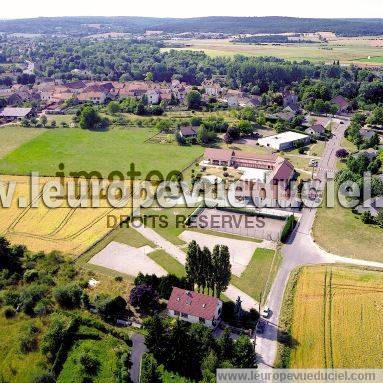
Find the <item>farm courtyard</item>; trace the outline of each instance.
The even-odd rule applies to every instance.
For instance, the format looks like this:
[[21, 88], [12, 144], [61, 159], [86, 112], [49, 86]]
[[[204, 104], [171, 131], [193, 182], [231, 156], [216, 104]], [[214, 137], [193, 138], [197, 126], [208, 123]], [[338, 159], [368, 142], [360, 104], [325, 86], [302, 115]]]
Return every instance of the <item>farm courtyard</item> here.
[[381, 330], [383, 325], [383, 275], [382, 271], [366, 270], [344, 266], [335, 266], [325, 265], [303, 267], [290, 281], [284, 301], [281, 329], [291, 334], [291, 347], [282, 349], [282, 359], [284, 367], [297, 368], [382, 368], [383, 339]]

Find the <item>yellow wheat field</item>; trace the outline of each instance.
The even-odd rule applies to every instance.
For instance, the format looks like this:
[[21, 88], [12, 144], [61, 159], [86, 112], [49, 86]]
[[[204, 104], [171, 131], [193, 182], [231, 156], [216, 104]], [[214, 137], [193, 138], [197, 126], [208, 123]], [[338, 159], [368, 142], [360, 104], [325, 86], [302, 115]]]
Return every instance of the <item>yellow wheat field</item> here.
[[[11, 206], [7, 209], [0, 204], [0, 235], [5, 236], [12, 244], [22, 244], [32, 251], [43, 251], [47, 252], [57, 250], [69, 255], [75, 256], [80, 254], [111, 230], [107, 224], [108, 215], [122, 216], [130, 214], [131, 208], [126, 204], [121, 208], [115, 208], [109, 205], [106, 199], [101, 199], [99, 208], [71, 208], [64, 198], [62, 207], [54, 209], [46, 207], [40, 198], [38, 208], [31, 208], [30, 185], [30, 177], [20, 176], [0, 176], [0, 180], [7, 188], [10, 181], [15, 181], [17, 186]], [[45, 177], [40, 179], [39, 186], [40, 193], [44, 184], [49, 181], [59, 179]], [[17, 205], [20, 197], [26, 198], [27, 208], [21, 208]]]
[[304, 267], [301, 272], [297, 283], [293, 307], [292, 336], [297, 343], [291, 354], [290, 364], [291, 368], [383, 368], [383, 272], [329, 265]]

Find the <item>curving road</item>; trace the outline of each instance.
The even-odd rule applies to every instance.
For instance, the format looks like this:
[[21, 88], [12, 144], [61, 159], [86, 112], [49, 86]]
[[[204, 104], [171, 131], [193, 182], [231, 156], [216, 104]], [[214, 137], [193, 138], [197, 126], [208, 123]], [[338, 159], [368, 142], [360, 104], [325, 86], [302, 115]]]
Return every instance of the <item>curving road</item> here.
[[[279, 270], [273, 284], [266, 303], [272, 311], [263, 335], [257, 335], [256, 344], [256, 350], [258, 357], [258, 364], [260, 368], [269, 368], [273, 367], [277, 352], [277, 338], [279, 329], [278, 325], [284, 292], [290, 275], [293, 270], [300, 266], [312, 264], [333, 263], [337, 262], [379, 267], [383, 267], [383, 263], [371, 262], [360, 260], [351, 259], [330, 254], [321, 249], [312, 239], [311, 232], [315, 217], [316, 209], [305, 208], [302, 212], [302, 216], [300, 221], [295, 230], [291, 235], [288, 243], [282, 249], [283, 259]], [[336, 171], [336, 158], [335, 153], [341, 146], [341, 141], [349, 124], [348, 120], [343, 124], [338, 124], [333, 131], [333, 137], [327, 142], [324, 155], [319, 162], [318, 171], [316, 177], [324, 186], [326, 171]]]

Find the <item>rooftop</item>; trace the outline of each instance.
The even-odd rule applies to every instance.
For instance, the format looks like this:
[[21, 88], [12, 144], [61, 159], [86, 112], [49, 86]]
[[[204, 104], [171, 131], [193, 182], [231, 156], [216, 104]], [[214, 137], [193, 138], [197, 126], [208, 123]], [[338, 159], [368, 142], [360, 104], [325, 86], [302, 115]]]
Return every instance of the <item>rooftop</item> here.
[[167, 308], [182, 313], [205, 319], [206, 320], [212, 320], [215, 314], [216, 308], [219, 302], [218, 298], [190, 291], [185, 290], [175, 287], [174, 286], [171, 295], [168, 302]]
[[276, 135], [263, 138], [258, 140], [258, 142], [265, 142], [272, 143], [270, 142], [284, 143], [288, 143], [294, 141], [300, 140], [308, 137], [309, 136], [303, 134], [290, 131], [286, 132], [284, 132]]
[[0, 113], [0, 117], [24, 117], [28, 115], [31, 112], [32, 108], [21, 108], [5, 107]]

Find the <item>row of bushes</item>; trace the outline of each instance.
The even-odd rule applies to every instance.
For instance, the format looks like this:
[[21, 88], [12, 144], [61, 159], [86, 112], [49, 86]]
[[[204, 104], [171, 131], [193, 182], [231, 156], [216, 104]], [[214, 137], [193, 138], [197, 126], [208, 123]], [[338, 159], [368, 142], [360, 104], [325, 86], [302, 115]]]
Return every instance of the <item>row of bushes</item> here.
[[285, 224], [281, 234], [281, 238], [280, 238], [282, 243], [285, 243], [289, 235], [293, 230], [295, 226], [296, 220], [295, 222], [295, 217], [292, 215], [290, 215], [290, 216], [286, 218]]

